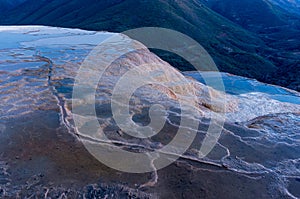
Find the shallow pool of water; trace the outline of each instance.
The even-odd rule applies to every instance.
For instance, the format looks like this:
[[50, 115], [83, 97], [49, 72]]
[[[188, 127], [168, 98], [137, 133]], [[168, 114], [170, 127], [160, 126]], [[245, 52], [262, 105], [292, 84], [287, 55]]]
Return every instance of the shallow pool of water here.
[[263, 83], [259, 82], [254, 79], [251, 79], [244, 77], [232, 75], [226, 73], [208, 72], [186, 72], [185, 75], [192, 77], [198, 81], [205, 84], [208, 80], [210, 82], [210, 86], [216, 89], [219, 88], [218, 84], [219, 78], [218, 78], [221, 74], [222, 79], [225, 89], [226, 93], [234, 95], [238, 95], [250, 93], [261, 93], [265, 94], [269, 98], [283, 102], [286, 102], [296, 104], [300, 104], [300, 96], [295, 93], [297, 92], [290, 91], [287, 89], [277, 86]]

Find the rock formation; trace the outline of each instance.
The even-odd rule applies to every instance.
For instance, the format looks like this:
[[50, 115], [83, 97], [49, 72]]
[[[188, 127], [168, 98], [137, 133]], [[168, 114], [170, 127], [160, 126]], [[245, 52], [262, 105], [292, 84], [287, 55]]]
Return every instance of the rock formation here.
[[[261, 198], [300, 197], [299, 191], [295, 188], [299, 185], [300, 143], [299, 139], [300, 103], [299, 93], [275, 86], [263, 84], [251, 79], [226, 74], [222, 74], [226, 91], [219, 91], [202, 83], [199, 76], [214, 77], [214, 73], [181, 73], [152, 53], [140, 43], [120, 34], [38, 26], [18, 27], [0, 27], [0, 37], [4, 44], [0, 46], [0, 152], [0, 197], [30, 197], [47, 198], [51, 197], [92, 198], [163, 198], [173, 196], [177, 198], [218, 198], [226, 195], [230, 198]], [[171, 165], [160, 170], [155, 169], [156, 163], [152, 161], [153, 172], [141, 174], [131, 174], [117, 171], [106, 166], [89, 154], [79, 139], [80, 133], [74, 124], [72, 93], [75, 79], [81, 66], [85, 62], [97, 45], [112, 36], [118, 37], [119, 46], [138, 46], [139, 50], [135, 50], [117, 59], [105, 70], [96, 87], [95, 100], [95, 108], [97, 119], [105, 134], [111, 141], [111, 147], [138, 152], [157, 150], [170, 143], [175, 136], [181, 124], [181, 117], [200, 123], [199, 127], [191, 130], [197, 133], [191, 145], [183, 155]], [[159, 104], [166, 122], [158, 134], [150, 138], [137, 138], [129, 135], [119, 127], [113, 117], [111, 104], [118, 81], [136, 67], [137, 81], [147, 78], [154, 80], [158, 84], [148, 84], [138, 89], [133, 93], [129, 102], [129, 115], [135, 123], [141, 126], [148, 125], [151, 121], [149, 114], [152, 105]], [[226, 121], [222, 129], [221, 135], [213, 149], [205, 158], [199, 158], [198, 153], [206, 134], [213, 116], [223, 117]], [[190, 115], [180, 109], [180, 99], [195, 110]], [[75, 105], [85, 111], [85, 101], [78, 100]], [[242, 82], [246, 85], [242, 89], [238, 87]], [[107, 56], [112, 56], [115, 51], [111, 50]], [[97, 66], [97, 59], [90, 65]], [[100, 145], [107, 144], [98, 140]]]

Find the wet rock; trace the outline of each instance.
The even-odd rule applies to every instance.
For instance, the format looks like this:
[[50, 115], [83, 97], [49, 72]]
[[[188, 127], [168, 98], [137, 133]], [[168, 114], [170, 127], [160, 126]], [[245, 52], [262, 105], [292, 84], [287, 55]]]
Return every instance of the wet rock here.
[[[0, 37], [12, 33], [16, 35], [14, 44], [0, 49], [0, 119], [0, 197], [75, 198], [220, 198], [225, 196], [229, 198], [280, 198], [298, 194], [296, 188], [299, 176], [299, 131], [299, 94], [269, 85], [262, 85], [254, 80], [224, 74], [225, 90], [219, 91], [200, 82], [194, 74], [190, 79], [153, 54], [141, 44], [119, 34], [45, 27], [0, 27]], [[199, 122], [199, 128], [189, 129], [196, 133], [196, 138], [186, 152], [173, 164], [160, 170], [142, 174], [131, 174], [117, 171], [106, 166], [94, 158], [78, 139], [79, 134], [74, 125], [72, 93], [77, 72], [84, 60], [100, 42], [114, 35], [118, 37], [118, 47], [134, 46], [140, 49], [118, 58], [109, 66], [98, 83], [95, 96], [95, 104], [97, 119], [105, 134], [114, 143], [109, 143], [113, 147], [137, 153], [157, 150], [170, 143], [180, 128], [182, 117], [188, 118], [190, 122]], [[163, 105], [165, 109], [160, 112], [167, 120], [160, 132], [156, 135], [147, 139], [130, 136], [118, 126], [113, 117], [111, 105], [111, 98], [117, 83], [129, 70], [140, 66], [137, 76], [147, 75], [161, 84], [166, 84], [170, 87], [153, 84], [142, 86], [133, 93], [128, 104], [130, 115], [135, 123], [144, 126], [151, 122], [149, 115], [153, 104]], [[219, 139], [212, 151], [204, 158], [199, 158], [198, 153], [209, 127], [212, 115], [224, 116], [226, 121]], [[179, 99], [183, 99], [195, 110], [194, 114], [182, 114]], [[84, 99], [76, 104], [89, 117]], [[237, 86], [243, 84], [242, 93], [237, 93]], [[83, 117], [81, 126], [88, 125], [87, 120]], [[155, 168], [155, 161], [150, 162]]]

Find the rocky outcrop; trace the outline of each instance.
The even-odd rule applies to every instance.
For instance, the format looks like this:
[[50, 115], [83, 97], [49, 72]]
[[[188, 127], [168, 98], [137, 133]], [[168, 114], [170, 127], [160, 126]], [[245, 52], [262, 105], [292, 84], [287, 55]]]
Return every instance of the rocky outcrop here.
[[[0, 27], [0, 37], [9, 38], [7, 43], [0, 47], [0, 113], [0, 193], [1, 197], [46, 197], [118, 198], [163, 198], [171, 196], [193, 198], [222, 198], [225, 192], [228, 197], [264, 198], [298, 196], [295, 187], [300, 174], [297, 168], [299, 157], [299, 93], [270, 85], [262, 85], [254, 80], [223, 74], [226, 92], [217, 90], [202, 83], [197, 75], [208, 75], [203, 73], [183, 74], [153, 54], [141, 44], [123, 35], [104, 32], [93, 32], [77, 30], [36, 26], [37, 27]], [[99, 43], [112, 36], [118, 38], [116, 45], [120, 50], [124, 47], [135, 47], [133, 51], [118, 58], [104, 70], [97, 67], [85, 72], [86, 76], [103, 71], [99, 81], [92, 79], [92, 83], [96, 81], [95, 106], [97, 120], [111, 143], [102, 142], [97, 138], [98, 143], [124, 150], [138, 152], [147, 152], [160, 149], [172, 141], [180, 127], [182, 118], [187, 118], [191, 123], [197, 121], [200, 125], [188, 132], [197, 132], [194, 141], [181, 157], [168, 167], [148, 173], [140, 174], [129, 174], [109, 168], [98, 161], [88, 153], [78, 138], [79, 133], [74, 124], [72, 93], [75, 80], [81, 65], [88, 62], [92, 66], [102, 66], [103, 60], [121, 51], [105, 48], [107, 57], [89, 62], [93, 51]], [[130, 136], [117, 125], [112, 112], [112, 97], [119, 83], [129, 71], [133, 71], [135, 81], [126, 81], [133, 84], [148, 78], [155, 83], [143, 85], [133, 92], [128, 103], [130, 116], [135, 123], [141, 126], [151, 124], [151, 106], [157, 104], [164, 114], [158, 116], [167, 119], [160, 133], [150, 138], [142, 138]], [[226, 121], [222, 129], [221, 135], [213, 149], [205, 158], [199, 158], [198, 153], [206, 134], [213, 116], [223, 117]], [[85, 111], [85, 106], [89, 100], [89, 94], [77, 101], [75, 105]], [[234, 88], [242, 82], [251, 83], [253, 87], [244, 83], [243, 93], [234, 93]], [[180, 102], [188, 105], [193, 111], [183, 112]], [[126, 88], [131, 88], [129, 84], [121, 85]], [[156, 168], [153, 160], [150, 166]], [[189, 125], [183, 127], [190, 129]], [[214, 74], [210, 73], [212, 79]]]

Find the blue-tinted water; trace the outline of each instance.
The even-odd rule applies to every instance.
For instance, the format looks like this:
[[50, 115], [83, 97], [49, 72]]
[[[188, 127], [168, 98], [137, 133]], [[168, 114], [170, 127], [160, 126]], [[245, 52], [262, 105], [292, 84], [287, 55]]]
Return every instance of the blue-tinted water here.
[[[287, 102], [296, 104], [300, 104], [300, 96], [286, 89], [273, 85], [262, 83], [255, 80], [239, 76], [236, 76], [225, 73], [221, 73], [221, 75], [225, 89], [226, 93], [232, 94], [233, 95], [237, 95], [251, 93], [262, 93], [266, 94], [269, 98], [283, 102]], [[192, 77], [198, 81], [204, 84], [208, 81], [210, 82], [210, 86], [218, 90], [218, 84], [220, 73], [212, 72], [186, 72], [185, 75]]]

